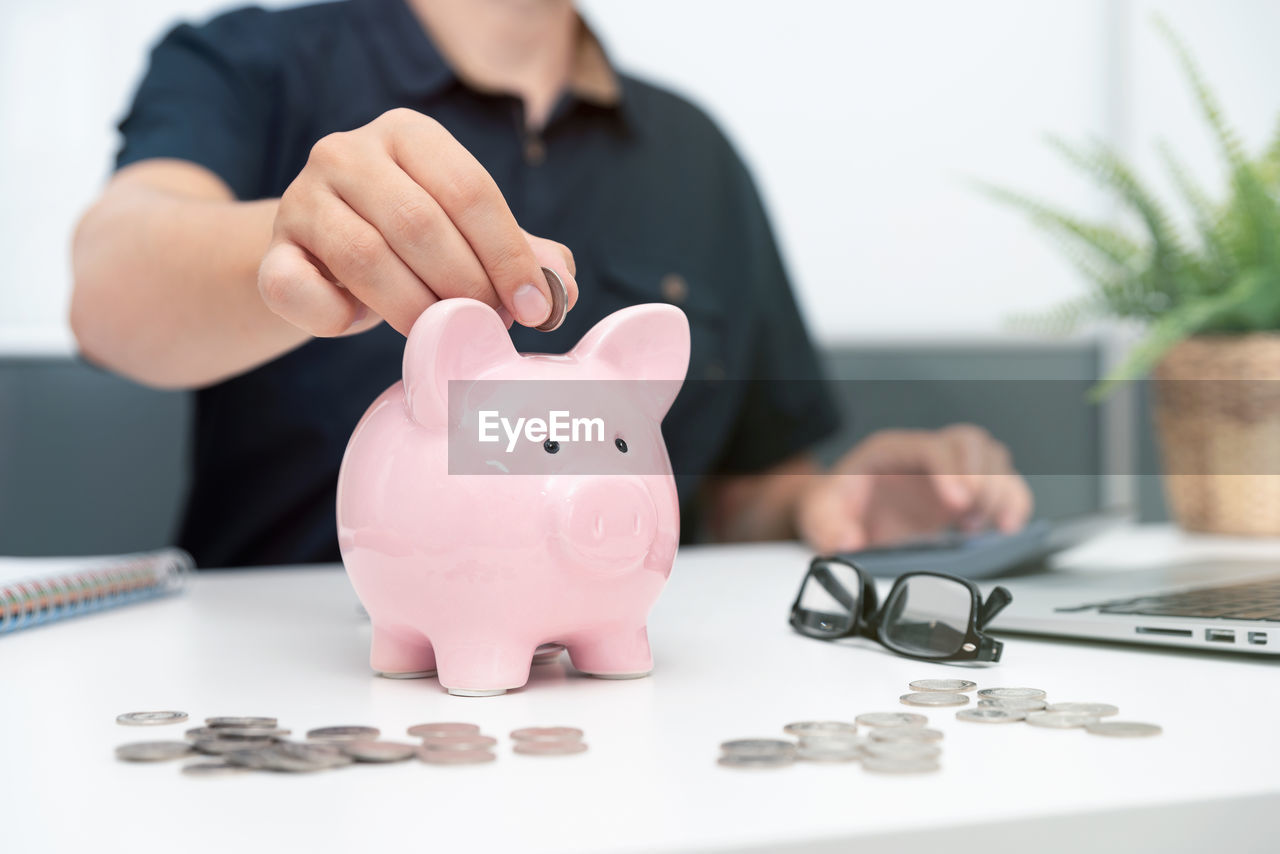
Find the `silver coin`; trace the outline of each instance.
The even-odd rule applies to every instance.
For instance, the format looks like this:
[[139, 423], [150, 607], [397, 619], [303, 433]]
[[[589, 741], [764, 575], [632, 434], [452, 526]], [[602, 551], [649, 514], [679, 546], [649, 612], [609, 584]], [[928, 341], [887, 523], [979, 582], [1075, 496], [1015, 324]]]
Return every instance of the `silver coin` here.
[[890, 727], [870, 730], [870, 740], [876, 742], [918, 742], [931, 743], [941, 741], [945, 735], [940, 731], [933, 729], [916, 727]]
[[862, 767], [869, 772], [888, 774], [909, 774], [934, 772], [940, 769], [939, 763], [934, 759], [896, 759], [885, 757], [868, 756], [862, 760]]
[[236, 739], [257, 740], [265, 738], [282, 738], [290, 734], [292, 730], [284, 729], [221, 727], [204, 726], [187, 730], [184, 735], [187, 739], [195, 741], [207, 739], [232, 740]]
[[551, 297], [552, 303], [550, 313], [544, 322], [535, 327], [538, 331], [548, 332], [557, 329], [563, 321], [568, 309], [568, 295], [566, 286], [557, 273], [550, 268], [542, 267], [542, 271], [546, 280]]
[[418, 758], [430, 764], [445, 764], [449, 765], [476, 764], [492, 761], [496, 759], [496, 754], [488, 750], [450, 751], [428, 750], [421, 747], [417, 752]]
[[1034, 711], [1043, 710], [1046, 706], [1045, 700], [1039, 699], [999, 699], [985, 698], [978, 701], [978, 706], [985, 708], [1000, 708], [1015, 711]]
[[857, 735], [857, 726], [853, 723], [838, 721], [807, 721], [787, 724], [783, 729], [788, 734], [805, 739], [832, 738], [841, 738], [846, 739]]
[[920, 706], [949, 706], [964, 705], [969, 702], [969, 698], [966, 694], [954, 693], [928, 692], [916, 692], [902, 695], [899, 699], [902, 704]]
[[1099, 721], [1097, 716], [1066, 712], [1057, 712], [1040, 711], [1027, 713], [1025, 720], [1029, 724], [1039, 727], [1064, 729], [1084, 727]]
[[205, 725], [212, 728], [259, 729], [276, 729], [279, 721], [274, 717], [248, 716], [234, 717], [223, 716], [205, 718]]
[[480, 728], [476, 724], [451, 722], [440, 722], [438, 723], [425, 723], [412, 726], [407, 729], [407, 734], [412, 736], [423, 737], [479, 734]]
[[941, 748], [935, 744], [919, 742], [870, 742], [865, 748], [867, 755], [880, 758], [901, 759], [936, 759], [941, 753]]
[[865, 754], [861, 744], [840, 742], [828, 743], [830, 739], [820, 743], [803, 743], [797, 749], [795, 757], [800, 760], [823, 762], [841, 762], [854, 761], [862, 758]]
[[977, 692], [979, 697], [993, 699], [1025, 700], [1032, 699], [1042, 699], [1046, 696], [1046, 692], [1040, 689], [1023, 687], [1002, 687], [982, 689]]
[[365, 726], [342, 725], [317, 728], [310, 730], [305, 734], [308, 740], [330, 741], [335, 740], [365, 740], [378, 738], [380, 732], [379, 728]]
[[343, 753], [334, 745], [319, 743], [279, 742], [265, 749], [228, 753], [223, 756], [228, 763], [266, 770], [291, 773], [304, 773], [325, 770], [351, 764], [354, 760]]
[[199, 761], [186, 764], [180, 770], [184, 775], [200, 777], [219, 777], [245, 773], [252, 769], [245, 766], [238, 766], [222, 761]]
[[135, 762], [144, 762], [165, 761], [189, 756], [193, 748], [188, 742], [178, 741], [149, 741], [130, 743], [118, 746], [114, 751], [118, 759]]
[[422, 741], [422, 747], [431, 750], [455, 750], [464, 751], [489, 749], [498, 744], [497, 739], [484, 735], [475, 734], [471, 735], [443, 736], [426, 737]]
[[956, 679], [924, 679], [911, 682], [909, 686], [912, 690], [920, 692], [942, 692], [951, 693], [968, 692], [977, 687], [976, 683], [968, 680]]
[[384, 741], [366, 740], [342, 741], [338, 746], [342, 752], [360, 762], [379, 763], [394, 762], [408, 759], [416, 755], [419, 746], [414, 744]]
[[1146, 737], [1162, 734], [1162, 728], [1158, 725], [1147, 723], [1124, 721], [1099, 721], [1085, 726], [1086, 731], [1095, 735], [1114, 737]]
[[585, 734], [581, 729], [570, 727], [556, 726], [558, 727], [528, 727], [515, 730], [510, 733], [510, 738], [516, 741], [566, 741], [581, 740]]
[[188, 720], [188, 713], [179, 711], [141, 711], [121, 714], [117, 716], [116, 721], [120, 725], [139, 726], [148, 726], [169, 724], [182, 722]]
[[747, 755], [727, 754], [720, 757], [717, 761], [720, 766], [744, 769], [772, 769], [792, 765], [796, 760], [796, 753], [781, 753], [773, 755]]
[[223, 755], [233, 752], [251, 750], [263, 750], [272, 746], [278, 741], [273, 738], [255, 739], [198, 739], [193, 743], [193, 747], [197, 752], [208, 755]]
[[555, 662], [566, 649], [564, 645], [556, 643], [543, 644], [536, 648], [532, 660], [532, 665], [540, 665]]
[[1118, 714], [1119, 708], [1113, 705], [1104, 703], [1078, 702], [1065, 702], [1061, 703], [1055, 703], [1047, 706], [1046, 711], [1053, 712], [1068, 712], [1091, 715], [1098, 717], [1108, 717]]
[[779, 739], [738, 739], [720, 743], [721, 750], [725, 753], [740, 757], [749, 756], [775, 756], [783, 754], [790, 755], [795, 753], [796, 745], [792, 742]]
[[806, 748], [843, 751], [860, 749], [869, 739], [858, 736], [816, 736], [810, 737], [798, 736], [797, 749], [802, 750]]
[[556, 742], [548, 741], [518, 741], [513, 746], [513, 752], [528, 755], [569, 755], [583, 752], [587, 750], [587, 745], [583, 742], [577, 740]]
[[960, 710], [956, 714], [956, 719], [963, 721], [985, 723], [1009, 723], [1023, 721], [1026, 716], [1026, 712], [1019, 710], [999, 708], [980, 707]]
[[895, 712], [891, 713], [864, 713], [856, 717], [856, 723], [863, 726], [872, 727], [923, 727], [928, 723], [928, 719], [923, 715], [912, 713], [904, 713]]

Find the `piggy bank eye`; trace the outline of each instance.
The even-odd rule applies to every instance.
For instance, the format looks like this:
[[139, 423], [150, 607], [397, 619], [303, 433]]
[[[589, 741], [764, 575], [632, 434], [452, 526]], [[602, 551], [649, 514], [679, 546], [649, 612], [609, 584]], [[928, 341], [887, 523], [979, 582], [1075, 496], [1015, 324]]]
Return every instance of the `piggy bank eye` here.
[[618, 450], [623, 453], [627, 453], [628, 449], [627, 443], [620, 437], [615, 439], [615, 445]]
[[560, 444], [557, 442], [549, 439], [544, 441], [543, 446], [544, 450], [549, 454], [556, 454], [560, 449]]

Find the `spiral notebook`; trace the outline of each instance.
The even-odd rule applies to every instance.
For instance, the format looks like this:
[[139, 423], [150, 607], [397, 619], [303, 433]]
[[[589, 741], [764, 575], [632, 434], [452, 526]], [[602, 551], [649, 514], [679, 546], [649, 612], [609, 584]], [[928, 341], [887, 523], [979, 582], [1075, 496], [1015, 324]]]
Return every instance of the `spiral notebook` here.
[[124, 555], [77, 558], [0, 558], [0, 634], [78, 615], [178, 592], [184, 587], [194, 565], [190, 555], [178, 549]]

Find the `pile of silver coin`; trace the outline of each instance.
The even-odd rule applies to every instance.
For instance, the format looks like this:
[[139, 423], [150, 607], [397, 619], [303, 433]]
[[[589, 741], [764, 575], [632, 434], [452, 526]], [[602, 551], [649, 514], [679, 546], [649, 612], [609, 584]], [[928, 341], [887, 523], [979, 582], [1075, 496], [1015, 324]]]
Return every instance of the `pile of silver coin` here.
[[[799, 761], [822, 762], [859, 762], [865, 771], [884, 774], [913, 774], [940, 770], [942, 732], [928, 727], [928, 718], [923, 714], [903, 712], [873, 712], [858, 715], [854, 721], [809, 721], [790, 723], [782, 728], [787, 738], [742, 738], [721, 743], [720, 766], [747, 769], [769, 769], [789, 766]], [[1163, 730], [1155, 724], [1104, 720], [1120, 711], [1114, 704], [1071, 702], [1047, 704], [1045, 691], [1036, 688], [1000, 687], [979, 690], [976, 707], [959, 710], [956, 715], [958, 720], [981, 723], [1025, 722], [1031, 725], [1058, 729], [1081, 728], [1092, 734], [1114, 737], [1139, 737], [1159, 734]], [[919, 707], [967, 706], [977, 683], [959, 679], [927, 679], [910, 682], [911, 692], [899, 697], [902, 704]]]
[[[133, 742], [116, 747], [116, 757], [127, 762], [154, 762], [203, 756], [207, 758], [182, 765], [182, 773], [194, 776], [222, 776], [257, 770], [293, 773], [322, 771], [357, 764], [386, 764], [415, 758], [432, 765], [479, 764], [496, 760], [498, 739], [482, 733], [476, 724], [451, 722], [417, 724], [408, 728], [407, 734], [419, 740], [414, 742], [380, 740], [380, 729], [367, 726], [330, 726], [307, 730], [304, 741], [289, 741], [290, 730], [280, 728], [275, 717], [209, 717], [203, 726], [187, 730], [183, 740]], [[513, 751], [523, 755], [546, 756], [578, 754], [588, 749], [580, 729], [569, 727], [528, 727], [512, 731]], [[188, 714], [180, 711], [128, 712], [117, 717], [118, 724], [133, 726], [152, 726], [187, 722]]]

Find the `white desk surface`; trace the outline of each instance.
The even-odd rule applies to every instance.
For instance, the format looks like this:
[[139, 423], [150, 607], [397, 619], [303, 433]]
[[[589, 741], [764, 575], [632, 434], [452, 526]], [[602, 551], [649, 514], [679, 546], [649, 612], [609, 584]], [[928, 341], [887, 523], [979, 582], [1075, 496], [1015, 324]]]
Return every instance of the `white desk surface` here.
[[[911, 661], [863, 644], [834, 646], [792, 634], [785, 618], [808, 557], [800, 546], [779, 544], [684, 549], [649, 625], [658, 668], [651, 678], [628, 682], [598, 681], [575, 674], [565, 663], [539, 667], [527, 688], [493, 699], [446, 696], [434, 680], [394, 681], [372, 677], [366, 664], [369, 630], [343, 572], [336, 567], [205, 573], [180, 597], [97, 614], [0, 638], [0, 733], [5, 745], [0, 781], [5, 850], [16, 851], [548, 851], [1037, 851], [1274, 851], [1280, 848], [1280, 673], [1269, 659], [1009, 637], [1000, 665], [964, 668]], [[717, 766], [718, 742], [735, 736], [777, 736], [785, 722], [807, 719], [851, 719], [857, 712], [906, 709], [896, 701], [913, 678], [971, 677], [982, 686], [1027, 685], [1045, 688], [1053, 700], [1105, 701], [1120, 705], [1122, 718], [1160, 723], [1166, 731], [1157, 738], [1122, 740], [1015, 725], [978, 725], [955, 721], [952, 709], [925, 713], [945, 734], [942, 772], [912, 777], [873, 776], [854, 763], [747, 772]], [[129, 764], [114, 760], [113, 747], [131, 740], [180, 738], [188, 725], [126, 729], [113, 721], [123, 711], [173, 708], [188, 711], [194, 723], [209, 715], [275, 715], [296, 733], [328, 724], [373, 724], [395, 739], [411, 724], [434, 720], [474, 721], [501, 740], [498, 762], [445, 769], [418, 762], [350, 768], [313, 775], [250, 774], [204, 780], [180, 776], [177, 763]], [[1280, 545], [1199, 540], [1161, 529], [1118, 532], [1067, 557], [1072, 562], [1140, 564], [1188, 554], [1280, 556]], [[577, 757], [536, 758], [512, 755], [506, 734], [518, 725], [582, 726], [592, 749]]]

